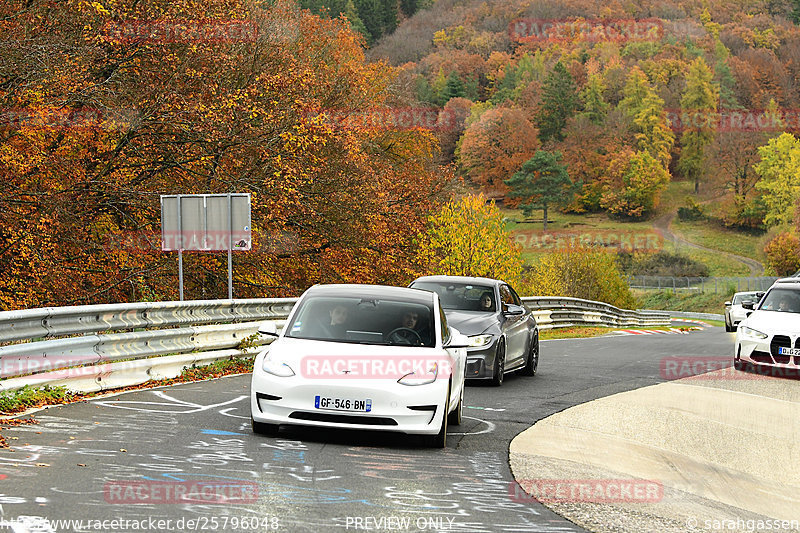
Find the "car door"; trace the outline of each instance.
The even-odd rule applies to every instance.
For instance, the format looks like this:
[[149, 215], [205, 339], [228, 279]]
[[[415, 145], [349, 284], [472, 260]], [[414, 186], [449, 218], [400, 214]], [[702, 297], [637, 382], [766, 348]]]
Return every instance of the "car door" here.
[[[465, 380], [466, 364], [466, 348], [444, 348], [453, 362], [452, 375], [452, 384], [451, 395], [463, 388]], [[449, 328], [444, 310], [439, 301], [438, 306], [441, 324], [441, 338], [442, 346], [445, 346], [452, 341], [452, 330]]]
[[516, 366], [524, 360], [527, 337], [526, 336], [527, 329], [525, 321], [525, 314], [519, 315], [509, 315], [505, 313], [509, 306], [516, 306], [518, 305], [509, 286], [502, 284], [499, 288], [503, 314], [503, 328], [506, 338], [507, 345], [506, 358], [506, 368]]

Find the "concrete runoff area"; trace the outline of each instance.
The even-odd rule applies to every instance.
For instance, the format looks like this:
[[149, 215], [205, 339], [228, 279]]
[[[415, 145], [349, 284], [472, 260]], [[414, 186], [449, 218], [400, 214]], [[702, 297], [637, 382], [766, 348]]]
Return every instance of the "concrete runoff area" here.
[[613, 395], [567, 409], [542, 420], [520, 434], [510, 443], [510, 462], [513, 475], [525, 491], [562, 516], [591, 531], [747, 531], [762, 530], [799, 531], [800, 512], [800, 380], [769, 377], [726, 369]]

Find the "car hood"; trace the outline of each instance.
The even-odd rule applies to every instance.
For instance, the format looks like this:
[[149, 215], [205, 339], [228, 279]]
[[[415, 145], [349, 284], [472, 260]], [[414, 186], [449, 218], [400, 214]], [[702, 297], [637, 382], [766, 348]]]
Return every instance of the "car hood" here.
[[757, 310], [741, 323], [740, 326], [746, 326], [768, 334], [800, 334], [800, 313], [792, 313], [775, 311]]
[[468, 336], [481, 334], [485, 332], [494, 325], [498, 324], [497, 313], [488, 313], [473, 311], [445, 310], [448, 324], [455, 328], [461, 333]]

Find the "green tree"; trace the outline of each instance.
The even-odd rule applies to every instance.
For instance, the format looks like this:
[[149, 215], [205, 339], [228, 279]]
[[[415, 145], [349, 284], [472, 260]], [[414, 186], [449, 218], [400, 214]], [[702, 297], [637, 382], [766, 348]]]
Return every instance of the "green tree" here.
[[452, 71], [448, 77], [440, 100], [442, 105], [446, 104], [450, 99], [458, 97], [464, 97], [465, 93], [464, 84], [456, 71]]
[[699, 191], [699, 183], [704, 176], [706, 148], [714, 139], [715, 116], [717, 111], [718, 90], [712, 82], [713, 74], [702, 58], [698, 57], [691, 63], [686, 79], [686, 89], [681, 99], [681, 105], [682, 113], [692, 118], [684, 126], [684, 131], [681, 138], [681, 154], [678, 163], [678, 167], [685, 177], [694, 181], [696, 195]]
[[543, 85], [542, 106], [536, 117], [535, 122], [540, 131], [540, 138], [543, 143], [551, 139], [563, 141], [563, 132], [567, 119], [573, 116], [579, 107], [579, 97], [574, 79], [560, 61], [555, 64], [552, 71], [546, 78]]
[[369, 32], [360, 17], [353, 1], [354, 0], [347, 0], [344, 10], [344, 14], [350, 23], [352, 29], [364, 36], [365, 40], [368, 44], [371, 42], [372, 38]]
[[600, 74], [591, 74], [588, 79], [586, 86], [580, 94], [583, 105], [583, 113], [593, 124], [600, 125], [605, 121], [610, 105], [605, 99], [603, 94], [606, 89]]
[[768, 211], [763, 222], [768, 226], [792, 223], [795, 204], [800, 196], [800, 141], [793, 134], [783, 133], [779, 137], [769, 140], [767, 144], [758, 149], [761, 160], [754, 168], [761, 179], [756, 183], [755, 188], [761, 191]]
[[532, 211], [539, 208], [543, 209], [543, 229], [547, 231], [548, 213], [548, 207], [552, 205], [563, 205], [571, 199], [572, 194], [571, 185], [566, 166], [560, 163], [562, 153], [540, 150], [530, 159], [523, 164], [521, 169], [504, 183], [511, 188], [508, 197], [523, 199], [519, 206], [526, 217], [531, 215]]

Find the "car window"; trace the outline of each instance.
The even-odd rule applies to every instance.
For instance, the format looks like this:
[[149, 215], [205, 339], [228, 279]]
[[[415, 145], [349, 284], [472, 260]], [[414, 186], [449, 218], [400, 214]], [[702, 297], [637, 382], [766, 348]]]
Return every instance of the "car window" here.
[[500, 285], [500, 294], [501, 300], [504, 304], [509, 305], [516, 305], [514, 299], [508, 286], [504, 285]]
[[759, 307], [760, 310], [764, 310], [793, 313], [800, 313], [800, 291], [791, 289], [777, 287], [770, 290], [763, 298]]
[[514, 289], [509, 286], [508, 287], [514, 300], [515, 305], [523, 306], [523, 302]]
[[437, 282], [421, 281], [410, 284], [412, 288], [421, 289], [436, 292], [439, 296], [442, 307], [447, 310], [455, 310], [489, 312], [496, 312], [497, 308], [493, 287], [489, 286], [463, 283]]
[[310, 296], [302, 300], [290, 323], [286, 325], [286, 337], [303, 339], [383, 345], [424, 346], [432, 348], [435, 344], [433, 321], [433, 307], [418, 303], [388, 299], [332, 296]]

